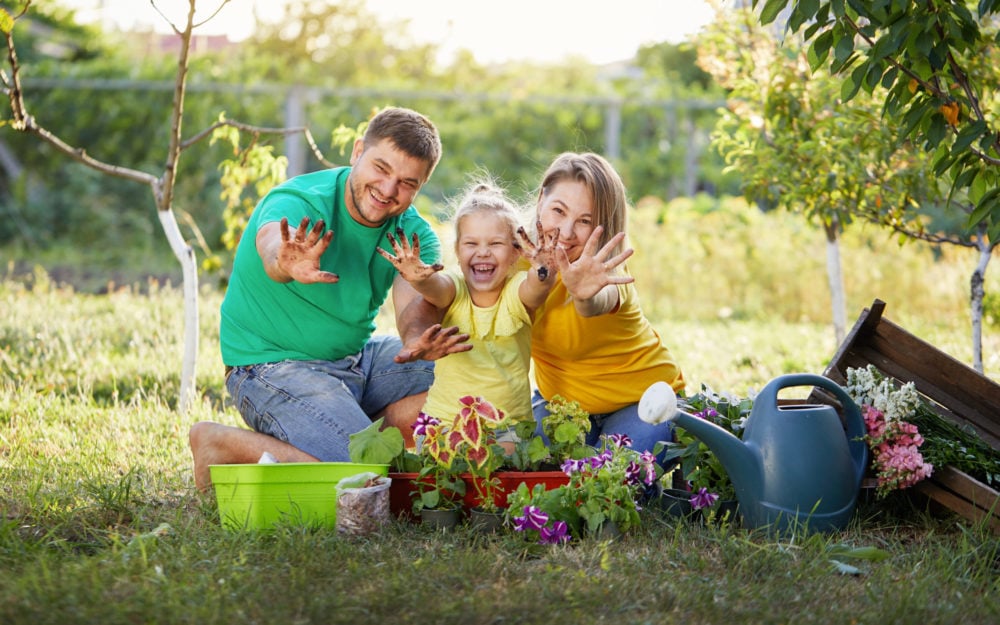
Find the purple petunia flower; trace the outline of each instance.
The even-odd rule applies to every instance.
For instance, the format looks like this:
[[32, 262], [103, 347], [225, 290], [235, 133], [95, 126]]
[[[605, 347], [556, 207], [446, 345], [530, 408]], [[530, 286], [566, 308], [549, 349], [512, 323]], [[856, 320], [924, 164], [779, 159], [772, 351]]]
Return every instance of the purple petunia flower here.
[[632, 439], [626, 434], [622, 433], [613, 433], [608, 438], [612, 444], [613, 444], [617, 447], [631, 447], [632, 443]]
[[514, 523], [514, 527], [515, 531], [540, 530], [547, 524], [549, 518], [547, 514], [534, 506], [524, 506], [524, 515], [513, 519]]
[[715, 501], [719, 499], [719, 494], [708, 492], [707, 488], [703, 487], [699, 489], [699, 491], [692, 496], [690, 501], [693, 509], [699, 509], [711, 507]]
[[428, 426], [440, 424], [440, 420], [421, 411], [412, 426], [415, 435], [420, 436], [426, 436], [426, 430]]
[[656, 480], [655, 457], [650, 451], [644, 451], [640, 456], [640, 460], [644, 469], [646, 474], [644, 480], [647, 485], [651, 484]]
[[586, 461], [595, 471], [600, 469], [613, 460], [614, 455], [612, 449], [605, 449], [604, 451], [597, 455], [589, 457]]
[[547, 527], [540, 528], [540, 535], [539, 544], [558, 544], [570, 541], [567, 523], [563, 521], [554, 521], [551, 528]]
[[635, 485], [639, 483], [640, 479], [641, 467], [636, 461], [630, 461], [625, 470], [625, 483], [629, 485]]
[[567, 459], [562, 464], [560, 468], [567, 476], [571, 476], [575, 473], [580, 472], [587, 464], [587, 460]]
[[694, 416], [707, 420], [710, 420], [720, 415], [713, 407], [708, 407], [703, 410], [695, 414]]

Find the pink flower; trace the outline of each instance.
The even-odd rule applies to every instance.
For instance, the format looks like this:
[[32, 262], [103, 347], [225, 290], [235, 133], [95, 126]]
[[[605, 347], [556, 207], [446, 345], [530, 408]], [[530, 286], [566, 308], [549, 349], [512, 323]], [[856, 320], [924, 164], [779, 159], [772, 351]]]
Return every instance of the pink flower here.
[[880, 440], [884, 433], [886, 426], [885, 416], [882, 412], [870, 405], [865, 404], [862, 409], [864, 419], [869, 437], [874, 440]]
[[930, 476], [933, 470], [933, 466], [925, 462], [916, 445], [911, 445], [896, 443], [881, 443], [876, 450], [875, 465], [878, 470], [878, 489], [884, 493], [890, 490], [907, 488]]

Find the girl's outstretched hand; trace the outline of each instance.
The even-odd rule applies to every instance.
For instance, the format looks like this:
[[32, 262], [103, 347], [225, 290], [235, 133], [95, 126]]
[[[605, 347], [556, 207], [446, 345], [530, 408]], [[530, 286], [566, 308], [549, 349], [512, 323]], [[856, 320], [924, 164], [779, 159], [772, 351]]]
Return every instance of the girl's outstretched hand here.
[[407, 239], [402, 229], [398, 227], [395, 238], [391, 232], [386, 235], [395, 253], [395, 256], [380, 248], [376, 251], [389, 261], [397, 270], [402, 278], [413, 284], [422, 282], [435, 273], [443, 269], [443, 265], [439, 263], [428, 265], [420, 259], [420, 248], [418, 236], [415, 232], [412, 236], [412, 246]]
[[563, 283], [574, 300], [581, 301], [589, 300], [598, 294], [608, 284], [624, 284], [633, 282], [635, 278], [615, 271], [635, 252], [629, 248], [616, 255], [612, 256], [613, 249], [625, 238], [625, 233], [618, 233], [605, 245], [598, 250], [597, 246], [604, 227], [598, 226], [593, 230], [584, 247], [582, 254], [576, 261], [570, 262], [564, 252], [556, 256]]
[[537, 275], [539, 280], [545, 282], [557, 269], [557, 262], [556, 258], [557, 248], [558, 230], [554, 229], [545, 234], [540, 220], [536, 222], [537, 234], [537, 244], [531, 241], [524, 228], [520, 226], [516, 232], [516, 240], [515, 245], [518, 249], [522, 257], [528, 260]]

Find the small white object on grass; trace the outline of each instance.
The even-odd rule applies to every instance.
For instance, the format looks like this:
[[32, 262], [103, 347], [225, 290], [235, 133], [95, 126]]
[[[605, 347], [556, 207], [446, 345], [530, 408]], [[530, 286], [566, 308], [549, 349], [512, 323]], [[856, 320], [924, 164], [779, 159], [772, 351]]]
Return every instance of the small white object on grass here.
[[269, 452], [265, 451], [259, 459], [258, 464], [266, 464], [279, 463], [278, 459], [274, 455]]

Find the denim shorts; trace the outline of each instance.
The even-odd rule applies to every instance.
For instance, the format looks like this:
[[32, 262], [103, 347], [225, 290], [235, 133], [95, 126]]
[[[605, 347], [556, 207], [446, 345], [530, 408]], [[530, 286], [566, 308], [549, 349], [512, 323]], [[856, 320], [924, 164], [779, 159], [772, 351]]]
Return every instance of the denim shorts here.
[[284, 361], [234, 367], [226, 378], [227, 390], [246, 424], [256, 431], [289, 443], [323, 461], [349, 461], [348, 444], [350, 435], [365, 428], [389, 405], [401, 399], [427, 391], [433, 379], [433, 362], [421, 361], [399, 364], [392, 360], [401, 348], [400, 338], [391, 336], [373, 336], [359, 353], [337, 361]]

